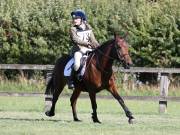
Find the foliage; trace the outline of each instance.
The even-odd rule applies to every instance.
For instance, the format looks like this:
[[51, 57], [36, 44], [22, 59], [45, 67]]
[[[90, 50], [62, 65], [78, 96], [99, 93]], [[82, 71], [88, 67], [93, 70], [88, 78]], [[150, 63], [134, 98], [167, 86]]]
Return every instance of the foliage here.
[[71, 19], [70, 14], [74, 9], [81, 8], [85, 10], [88, 16], [88, 20], [94, 30], [95, 35], [100, 43], [112, 38], [113, 32], [117, 31], [121, 36], [128, 32], [129, 34], [127, 39], [130, 45], [133, 60], [136, 66], [173, 67], [180, 67], [180, 14], [179, 10], [180, 6], [179, 0], [166, 0], [155, 2], [149, 2], [145, 0], [135, 0], [130, 2], [122, 0], [115, 0], [110, 2], [107, 0], [85, 0], [81, 1], [69, 0], [68, 1], [64, 0], [0, 0], [0, 63], [14, 63], [53, 64], [55, 60], [64, 53], [68, 53], [72, 46], [69, 36], [69, 29], [71, 25]]

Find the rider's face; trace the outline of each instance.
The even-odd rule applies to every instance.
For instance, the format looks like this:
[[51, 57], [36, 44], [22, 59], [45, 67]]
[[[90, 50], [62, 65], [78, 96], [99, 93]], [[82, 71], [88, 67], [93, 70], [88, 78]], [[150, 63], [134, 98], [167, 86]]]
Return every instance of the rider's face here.
[[81, 25], [81, 18], [77, 18], [73, 19], [73, 24], [76, 25]]

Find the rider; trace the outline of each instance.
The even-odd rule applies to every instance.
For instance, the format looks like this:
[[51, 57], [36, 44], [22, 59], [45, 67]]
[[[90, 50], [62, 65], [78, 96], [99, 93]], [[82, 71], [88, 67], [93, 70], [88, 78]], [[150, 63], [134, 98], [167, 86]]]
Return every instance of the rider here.
[[68, 87], [69, 89], [73, 89], [74, 87], [73, 80], [73, 76], [74, 72], [77, 72], [80, 67], [80, 61], [82, 57], [87, 51], [91, 51], [97, 47], [99, 46], [99, 44], [96, 39], [92, 31], [92, 30], [91, 26], [87, 23], [87, 18], [85, 12], [81, 10], [76, 10], [71, 13], [72, 19], [72, 26], [70, 30], [70, 35], [72, 42], [73, 40], [74, 45], [72, 50], [74, 57], [74, 66], [71, 73], [70, 77], [66, 78], [68, 79]]

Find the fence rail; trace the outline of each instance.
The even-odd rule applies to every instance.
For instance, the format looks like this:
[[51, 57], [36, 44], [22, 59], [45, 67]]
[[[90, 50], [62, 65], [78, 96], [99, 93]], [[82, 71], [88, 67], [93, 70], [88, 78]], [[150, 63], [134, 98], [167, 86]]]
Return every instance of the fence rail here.
[[[170, 73], [168, 74], [176, 73], [180, 73], [180, 68], [157, 68], [141, 67], [131, 67], [131, 69], [125, 69], [122, 67], [115, 67], [114, 65], [113, 69], [115, 72], [120, 71], [118, 72], [134, 73]], [[54, 65], [41, 65], [25, 64], [0, 64], [0, 69], [8, 69], [25, 70], [52, 70], [54, 67]]]
[[27, 64], [0, 64], [0, 69], [9, 69], [24, 70], [52, 70], [54, 67], [54, 65], [41, 65]]
[[[115, 72], [120, 71], [118, 72], [131, 73], [157, 73], [161, 76], [160, 83], [160, 90], [159, 107], [159, 112], [161, 113], [165, 113], [167, 111], [167, 107], [168, 91], [169, 85], [170, 83], [169, 74], [178, 73], [180, 73], [180, 68], [155, 68], [137, 67], [133, 67], [130, 69], [125, 69], [121, 67], [113, 67], [113, 69]], [[54, 65], [39, 65], [21, 64], [0, 64], [0, 70], [3, 69], [14, 69], [22, 71], [23, 70], [41, 70], [52, 71], [54, 67]], [[48, 77], [52, 76], [51, 75], [51, 73], [47, 73], [47, 79], [48, 81]]]

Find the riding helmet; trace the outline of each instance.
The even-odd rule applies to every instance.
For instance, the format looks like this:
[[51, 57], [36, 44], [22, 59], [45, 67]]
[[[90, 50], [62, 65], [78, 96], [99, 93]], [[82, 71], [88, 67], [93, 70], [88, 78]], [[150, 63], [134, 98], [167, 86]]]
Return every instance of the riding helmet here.
[[80, 18], [84, 21], [87, 21], [87, 18], [85, 12], [81, 10], [76, 10], [72, 12], [71, 11], [71, 15], [73, 19]]

